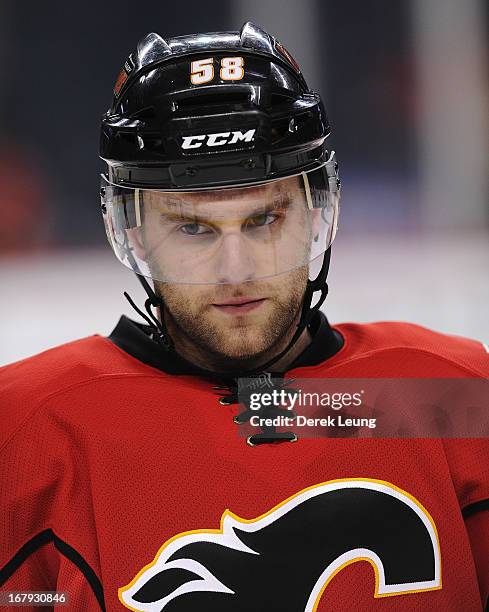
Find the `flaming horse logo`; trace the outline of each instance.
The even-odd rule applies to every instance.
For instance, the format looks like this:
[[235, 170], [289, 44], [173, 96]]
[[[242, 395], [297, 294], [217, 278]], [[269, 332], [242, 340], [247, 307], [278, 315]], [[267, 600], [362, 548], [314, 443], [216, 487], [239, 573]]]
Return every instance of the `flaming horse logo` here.
[[222, 515], [220, 529], [205, 529], [178, 534], [163, 545], [152, 562], [141, 570], [128, 585], [119, 589], [119, 599], [130, 611], [187, 612], [191, 610], [210, 610], [217, 612], [261, 610], [281, 612], [314, 612], [330, 580], [345, 566], [358, 560], [367, 560], [374, 568], [376, 580], [374, 597], [382, 597], [441, 588], [441, 562], [437, 530], [431, 517], [419, 502], [408, 493], [387, 482], [357, 478], [317, 484], [299, 492], [257, 518], [244, 520], [227, 509]]

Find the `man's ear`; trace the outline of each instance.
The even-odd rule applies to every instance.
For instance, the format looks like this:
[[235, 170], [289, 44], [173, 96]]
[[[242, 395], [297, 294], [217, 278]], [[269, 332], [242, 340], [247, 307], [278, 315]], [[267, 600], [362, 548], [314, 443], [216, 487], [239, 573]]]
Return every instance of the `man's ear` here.
[[142, 232], [140, 227], [134, 227], [136, 228], [125, 229], [129, 243], [138, 259], [145, 261], [147, 256], [147, 251], [143, 244], [142, 239]]

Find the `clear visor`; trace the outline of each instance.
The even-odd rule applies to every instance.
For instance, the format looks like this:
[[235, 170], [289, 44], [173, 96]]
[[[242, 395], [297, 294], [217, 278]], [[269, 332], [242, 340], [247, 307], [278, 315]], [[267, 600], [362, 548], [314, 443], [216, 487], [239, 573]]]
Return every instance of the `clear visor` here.
[[239, 283], [272, 277], [305, 266], [321, 257], [331, 244], [336, 233], [339, 207], [338, 182], [331, 175], [330, 166], [326, 165], [309, 172], [252, 186], [177, 192], [130, 188], [113, 185], [103, 175], [101, 188], [102, 208], [108, 239], [118, 259], [131, 270], [153, 280], [171, 283], [192, 284], [204, 284]]

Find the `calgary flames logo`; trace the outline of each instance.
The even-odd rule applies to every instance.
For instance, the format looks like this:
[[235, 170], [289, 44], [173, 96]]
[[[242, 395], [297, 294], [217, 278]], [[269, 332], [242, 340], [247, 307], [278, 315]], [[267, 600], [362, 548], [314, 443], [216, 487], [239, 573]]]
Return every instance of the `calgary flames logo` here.
[[166, 611], [210, 610], [217, 612], [261, 610], [287, 612], [314, 612], [329, 582], [345, 565], [364, 559], [373, 566], [376, 578], [375, 598], [441, 588], [441, 562], [437, 531], [431, 516], [414, 497], [387, 482], [363, 479], [351, 479], [326, 482], [304, 489], [257, 518], [243, 519], [227, 510], [222, 514], [220, 529], [204, 529], [178, 534], [163, 545], [152, 562], [141, 570], [128, 585], [119, 589], [119, 599], [127, 608], [137, 611]]

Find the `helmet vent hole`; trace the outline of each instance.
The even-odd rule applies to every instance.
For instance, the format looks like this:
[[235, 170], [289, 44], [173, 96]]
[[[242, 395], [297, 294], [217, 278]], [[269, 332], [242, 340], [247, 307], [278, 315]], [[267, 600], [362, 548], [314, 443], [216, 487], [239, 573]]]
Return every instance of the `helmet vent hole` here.
[[284, 118], [274, 122], [272, 127], [271, 134], [272, 143], [275, 143], [279, 141], [283, 138], [290, 135], [289, 127], [290, 123], [290, 118]]
[[270, 97], [270, 107], [272, 108], [280, 105], [286, 103], [290, 103], [293, 99], [291, 96], [284, 93], [272, 93]]
[[164, 149], [162, 137], [159, 135], [144, 134], [144, 149], [147, 151], [152, 151], [160, 153], [164, 153]]
[[201, 108], [206, 111], [208, 106], [230, 106], [249, 105], [250, 101], [250, 96], [249, 92], [230, 92], [226, 93], [222, 92], [217, 93], [195, 95], [178, 100], [178, 111], [193, 109], [194, 110]]

